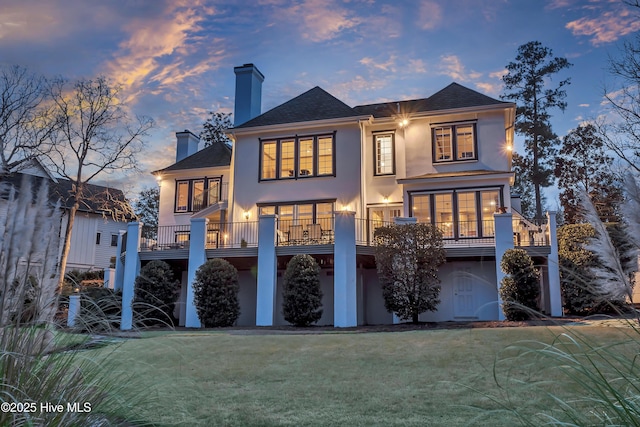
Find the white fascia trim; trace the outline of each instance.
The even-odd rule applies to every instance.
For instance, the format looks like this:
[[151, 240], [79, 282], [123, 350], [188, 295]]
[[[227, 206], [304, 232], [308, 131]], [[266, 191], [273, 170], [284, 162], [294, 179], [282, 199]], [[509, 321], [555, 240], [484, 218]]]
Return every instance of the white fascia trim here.
[[434, 177], [432, 178], [428, 177], [403, 179], [397, 179], [397, 184], [416, 184], [431, 183], [454, 182], [460, 182], [472, 180], [478, 181], [479, 180], [495, 180], [512, 179], [514, 175], [513, 171], [503, 173], [490, 174], [476, 175], [457, 176], [441, 177]]
[[301, 122], [296, 122], [246, 128], [232, 129], [228, 130], [232, 136], [243, 135], [249, 135], [257, 133], [273, 132], [287, 130], [294, 128], [303, 128], [307, 129], [314, 128], [325, 127], [333, 125], [356, 124], [365, 121], [371, 121], [373, 116], [367, 115], [363, 116], [355, 116], [342, 118], [318, 120]]
[[[413, 119], [437, 116], [453, 114], [472, 113], [477, 113], [500, 110], [509, 109], [515, 110], [517, 104], [511, 103], [505, 104], [494, 104], [483, 106], [467, 107], [461, 108], [440, 110], [420, 112], [413, 113], [409, 113], [408, 118]], [[398, 118], [397, 116], [392, 116], [390, 117], [385, 117], [375, 118], [370, 122], [387, 123], [393, 123], [397, 122]]]

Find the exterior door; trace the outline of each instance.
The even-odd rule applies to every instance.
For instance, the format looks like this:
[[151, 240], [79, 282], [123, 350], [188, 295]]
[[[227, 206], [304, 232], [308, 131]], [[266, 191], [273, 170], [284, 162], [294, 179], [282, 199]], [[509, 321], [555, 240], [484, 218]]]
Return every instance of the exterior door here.
[[473, 318], [477, 317], [475, 310], [473, 277], [468, 268], [464, 268], [455, 273], [453, 284], [454, 288], [454, 317], [459, 318]]

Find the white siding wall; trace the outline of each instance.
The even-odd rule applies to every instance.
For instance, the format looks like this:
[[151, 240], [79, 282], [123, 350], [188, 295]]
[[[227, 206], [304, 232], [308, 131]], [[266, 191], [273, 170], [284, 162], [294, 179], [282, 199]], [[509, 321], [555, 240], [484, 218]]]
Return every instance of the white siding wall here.
[[[230, 179], [230, 172], [229, 167], [216, 167], [214, 168], [208, 168], [192, 169], [167, 173], [164, 173], [161, 180], [160, 189], [159, 226], [189, 225], [193, 212], [179, 213], [175, 213], [175, 204], [176, 180], [195, 179], [206, 177], [216, 177], [223, 176], [222, 181], [226, 188]], [[229, 194], [225, 195], [222, 196], [230, 196]]]
[[[99, 214], [93, 214], [78, 212], [75, 218], [71, 241], [71, 247], [67, 263], [67, 271], [74, 269], [86, 270], [91, 269], [103, 269], [109, 267], [111, 257], [116, 255], [117, 248], [111, 245], [111, 234], [117, 235], [119, 230], [126, 230], [126, 223], [122, 222], [116, 222]], [[64, 228], [66, 225], [66, 215], [63, 221], [63, 227], [61, 233], [61, 250], [64, 243]], [[96, 244], [96, 236], [99, 231], [101, 234], [100, 245]]]
[[75, 217], [71, 238], [71, 246], [67, 262], [67, 270], [75, 268], [89, 268], [94, 266], [95, 254], [95, 244], [97, 228], [97, 221], [88, 214], [78, 212]]
[[[441, 173], [471, 170], [486, 170], [509, 171], [508, 153], [504, 150], [505, 144], [504, 114], [501, 110], [495, 112], [469, 113], [454, 115], [436, 116], [414, 119], [404, 128], [399, 128], [395, 122], [375, 122], [364, 129], [363, 179], [365, 183], [365, 203], [369, 205], [382, 204], [386, 196], [391, 203], [407, 202], [403, 198], [402, 187], [395, 182], [399, 179], [433, 173]], [[454, 162], [447, 164], [434, 164], [432, 158], [432, 124], [462, 121], [465, 120], [477, 120], [476, 132], [478, 147], [478, 160], [472, 161]], [[374, 176], [374, 134], [381, 131], [390, 131], [394, 132], [395, 150], [395, 175], [385, 176]], [[434, 187], [447, 188], [457, 187], [457, 183], [441, 183]]]
[[[250, 211], [252, 220], [258, 220], [256, 203], [287, 202], [326, 199], [336, 199], [336, 210], [347, 206], [357, 211], [356, 217], [362, 213], [360, 190], [361, 163], [360, 158], [360, 134], [359, 125], [355, 124], [308, 130], [299, 128], [275, 133], [246, 136], [240, 135], [235, 145], [234, 198], [231, 221], [243, 221], [243, 211]], [[271, 138], [289, 137], [297, 134], [303, 135], [331, 133], [336, 130], [335, 154], [336, 176], [319, 177], [290, 180], [259, 181], [259, 167], [260, 137], [264, 139]]]

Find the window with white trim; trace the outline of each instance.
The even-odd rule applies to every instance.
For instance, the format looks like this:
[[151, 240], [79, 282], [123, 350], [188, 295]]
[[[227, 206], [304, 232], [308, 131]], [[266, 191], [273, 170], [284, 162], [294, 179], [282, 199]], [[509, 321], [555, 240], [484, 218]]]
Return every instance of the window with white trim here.
[[375, 175], [391, 175], [395, 173], [394, 150], [394, 142], [392, 133], [385, 133], [383, 134], [378, 134], [374, 135], [374, 146], [375, 168]]

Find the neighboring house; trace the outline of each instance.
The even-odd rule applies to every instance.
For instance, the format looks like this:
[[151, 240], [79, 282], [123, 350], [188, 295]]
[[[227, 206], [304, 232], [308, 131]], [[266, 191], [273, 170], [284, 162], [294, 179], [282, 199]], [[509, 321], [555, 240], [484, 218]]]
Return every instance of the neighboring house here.
[[376, 271], [372, 239], [375, 228], [393, 222], [431, 222], [441, 229], [445, 239], [447, 262], [439, 271], [442, 287], [438, 311], [421, 314], [421, 321], [490, 320], [503, 318], [497, 294], [502, 273], [498, 264], [505, 250], [521, 246], [531, 254], [541, 271], [542, 286], [541, 307], [546, 314], [562, 316], [555, 232], [555, 213], [550, 213], [546, 224], [535, 225], [518, 214], [519, 201], [510, 197], [515, 104], [494, 99], [454, 83], [427, 98], [350, 107], [318, 86], [260, 115], [259, 108], [263, 75], [251, 63], [236, 68], [236, 125], [228, 131], [234, 142], [233, 151], [221, 145], [197, 151], [197, 138], [188, 131], [178, 133], [177, 162], [154, 173], [161, 184], [159, 229], [155, 241], [139, 240], [138, 224], [130, 224], [119, 265], [119, 280], [125, 289], [125, 310], [139, 266], [151, 259], [164, 259], [183, 272], [179, 313], [180, 325], [199, 327], [191, 286], [197, 269], [207, 258], [224, 257], [240, 271], [241, 325], [286, 325], [282, 313], [282, 273], [292, 255], [306, 253], [315, 257], [321, 266], [324, 314], [319, 323], [340, 326], [393, 323], [393, 316], [386, 312]]
[[[117, 253], [117, 245], [120, 231], [126, 229], [126, 222], [132, 219], [130, 214], [131, 210], [121, 190], [90, 184], [86, 184], [86, 197], [76, 214], [72, 234], [70, 251], [67, 263], [67, 272], [74, 269], [83, 270], [98, 270], [109, 268]], [[64, 241], [64, 234], [70, 208], [72, 203], [69, 196], [72, 185], [70, 181], [53, 177], [43, 166], [36, 162], [31, 166], [9, 176], [5, 181], [19, 190], [24, 175], [32, 177], [36, 186], [43, 180], [48, 181], [51, 204], [55, 205], [59, 200], [64, 211], [60, 227], [60, 257]], [[0, 221], [6, 214], [6, 191], [0, 199]]]

